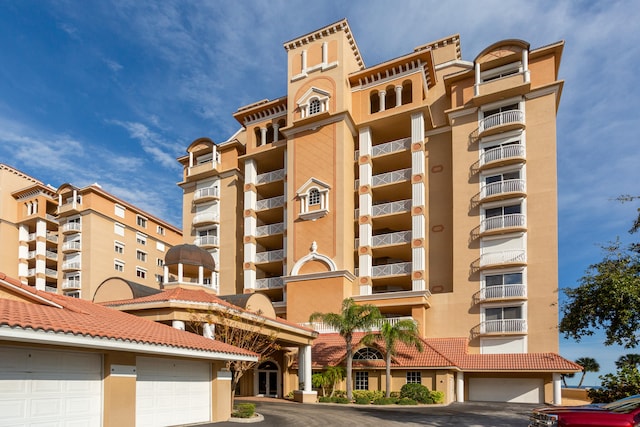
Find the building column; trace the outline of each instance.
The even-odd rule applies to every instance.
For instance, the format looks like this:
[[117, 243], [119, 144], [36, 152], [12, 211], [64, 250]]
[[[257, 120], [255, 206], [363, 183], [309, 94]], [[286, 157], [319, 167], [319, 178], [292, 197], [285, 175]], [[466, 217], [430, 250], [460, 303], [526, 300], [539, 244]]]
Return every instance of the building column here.
[[460, 403], [464, 402], [464, 373], [460, 371], [456, 373], [456, 402], [460, 402]]
[[480, 92], [481, 73], [480, 69], [480, 65], [479, 63], [475, 63], [475, 77], [474, 92], [474, 96], [479, 96]]
[[298, 368], [299, 386], [302, 390], [294, 390], [294, 400], [298, 402], [307, 403], [315, 403], [317, 399], [317, 392], [312, 390], [312, 368], [311, 349], [311, 345], [299, 346], [298, 357]]
[[201, 264], [199, 267], [198, 265], [198, 284], [202, 286], [204, 285], [204, 268]]
[[556, 405], [561, 405], [562, 403], [562, 389], [561, 374], [559, 373], [553, 373], [552, 377], [553, 385], [553, 404]]
[[385, 111], [386, 109], [386, 91], [382, 90], [380, 91], [379, 92], [380, 110], [381, 111]]
[[412, 224], [412, 290], [417, 291], [422, 291], [426, 289], [426, 223], [425, 214], [426, 210], [425, 201], [425, 180], [426, 176], [425, 171], [424, 146], [424, 117], [422, 113], [414, 113], [411, 118], [411, 145], [412, 167], [412, 208], [411, 212]]
[[178, 265], [178, 283], [182, 283], [183, 281], [183, 265], [184, 264], [180, 263]]
[[372, 239], [372, 197], [371, 188], [372, 174], [371, 153], [372, 149], [371, 136], [371, 130], [368, 126], [359, 130], [359, 190], [359, 216], [358, 221], [359, 225], [358, 270], [360, 291], [360, 295], [372, 295], [372, 255], [371, 251]]
[[273, 141], [275, 142], [279, 140], [279, 125], [277, 122], [273, 124]]
[[173, 320], [172, 323], [172, 327], [176, 329], [183, 330], [184, 332], [185, 328], [185, 324], [184, 321], [178, 320]]
[[525, 83], [529, 83], [530, 81], [530, 72], [528, 66], [528, 49], [524, 48], [522, 52], [522, 63], [523, 67], [524, 79]]
[[395, 87], [396, 97], [396, 107], [398, 107], [402, 105], [402, 86], [400, 85]]
[[202, 326], [203, 328], [203, 337], [211, 339], [215, 339], [215, 324], [207, 323], [209, 322], [204, 322]]
[[262, 127], [260, 128], [261, 136], [261, 142], [260, 144], [261, 146], [266, 145], [267, 129], [266, 127]]
[[255, 211], [257, 203], [257, 195], [255, 187], [257, 180], [257, 168], [256, 161], [252, 159], [248, 159], [245, 163], [244, 209], [244, 282], [244, 289], [255, 289], [256, 273], [254, 267], [257, 248], [255, 241], [255, 237], [257, 225], [257, 220], [255, 215]]
[[328, 62], [328, 44], [325, 40], [322, 45], [322, 62], [323, 66], [326, 66]]

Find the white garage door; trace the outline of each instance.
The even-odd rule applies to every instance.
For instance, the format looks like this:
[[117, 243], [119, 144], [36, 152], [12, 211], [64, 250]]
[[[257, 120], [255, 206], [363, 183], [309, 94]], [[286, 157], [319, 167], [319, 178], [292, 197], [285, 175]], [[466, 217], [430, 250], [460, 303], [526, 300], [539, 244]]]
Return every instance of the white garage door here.
[[469, 401], [476, 401], [512, 402], [525, 403], [544, 403], [544, 383], [542, 379], [530, 378], [469, 378]]
[[0, 426], [100, 426], [102, 422], [102, 359], [100, 354], [6, 347], [0, 347]]
[[166, 426], [202, 422], [210, 421], [211, 391], [211, 383], [210, 364], [203, 362], [184, 361], [154, 358], [137, 357], [136, 411], [136, 427]]

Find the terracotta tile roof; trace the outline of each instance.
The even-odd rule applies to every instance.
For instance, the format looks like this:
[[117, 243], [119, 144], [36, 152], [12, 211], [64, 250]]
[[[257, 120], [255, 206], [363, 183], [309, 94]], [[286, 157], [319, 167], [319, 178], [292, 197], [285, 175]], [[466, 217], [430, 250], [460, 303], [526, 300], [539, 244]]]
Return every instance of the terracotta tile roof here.
[[[392, 367], [401, 368], [427, 367], [432, 368], [451, 368], [466, 371], [510, 371], [574, 372], [582, 370], [580, 366], [554, 353], [494, 354], [468, 354], [467, 349], [467, 339], [463, 337], [453, 338], [432, 338], [422, 339], [424, 352], [420, 352], [414, 347], [399, 343], [397, 347], [397, 354], [392, 361]], [[314, 368], [320, 368], [324, 366], [334, 366], [344, 363], [345, 353], [345, 346], [344, 339], [337, 333], [331, 334], [320, 334], [313, 344], [312, 353], [312, 363]], [[385, 367], [384, 359], [374, 361], [354, 361], [354, 367]], [[359, 342], [364, 333], [355, 333], [353, 343]], [[354, 351], [361, 347], [354, 345]], [[380, 349], [384, 352], [384, 348], [380, 345]]]
[[36, 290], [0, 273], [0, 288], [26, 296], [23, 300], [0, 298], [0, 327], [7, 327], [18, 330], [30, 330], [68, 334], [90, 338], [104, 338], [171, 348], [220, 353], [231, 356], [256, 356], [255, 353], [213, 340], [191, 333], [178, 330], [168, 326], [147, 320], [84, 300]]

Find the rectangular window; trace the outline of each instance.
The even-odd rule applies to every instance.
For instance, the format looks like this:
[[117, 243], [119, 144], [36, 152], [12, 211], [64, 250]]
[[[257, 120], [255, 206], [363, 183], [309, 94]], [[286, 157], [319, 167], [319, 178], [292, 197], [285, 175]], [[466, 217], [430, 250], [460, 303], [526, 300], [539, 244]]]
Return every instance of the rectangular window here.
[[136, 222], [138, 226], [145, 228], [147, 227], [147, 218], [139, 215], [136, 218]]
[[165, 250], [165, 246], [164, 243], [160, 242], [156, 242], [156, 249], [162, 252], [166, 251]]
[[119, 217], [121, 218], [125, 218], [125, 212], [126, 208], [120, 205], [116, 204], [115, 206], [115, 210], [114, 214]]
[[115, 234], [120, 236], [124, 236], [125, 232], [125, 226], [122, 224], [118, 223], [114, 223], [114, 232]]
[[146, 262], [147, 256], [148, 255], [144, 252], [139, 250], [136, 251], [136, 256], [137, 260], [141, 261]]
[[157, 234], [161, 235], [165, 235], [165, 231], [163, 227], [158, 225], [157, 228]]
[[156, 274], [155, 277], [156, 282], [159, 283], [163, 283], [163, 275], [159, 274]]
[[115, 260], [114, 263], [114, 269], [119, 272], [123, 272], [124, 270], [124, 262], [117, 260]]
[[124, 252], [124, 243], [120, 243], [122, 242], [115, 241], [114, 244], [114, 252], [119, 254], [123, 254]]
[[421, 384], [421, 372], [419, 371], [408, 371], [406, 374], [406, 383], [409, 384], [415, 383], [417, 384]]
[[164, 262], [163, 259], [159, 258], [157, 258], [157, 266], [161, 267], [164, 266]]
[[136, 236], [136, 241], [137, 243], [142, 245], [146, 245], [146, 242], [147, 236], [141, 233], [137, 233]]
[[368, 378], [369, 380], [368, 372], [364, 371], [356, 371], [355, 376], [355, 390], [368, 390]]
[[147, 278], [146, 277], [146, 270], [145, 270], [141, 268], [137, 267], [136, 270], [136, 277], [143, 279]]
[[80, 298], [80, 291], [70, 291], [72, 292], [68, 292], [64, 293], [64, 295], [69, 297], [76, 298]]

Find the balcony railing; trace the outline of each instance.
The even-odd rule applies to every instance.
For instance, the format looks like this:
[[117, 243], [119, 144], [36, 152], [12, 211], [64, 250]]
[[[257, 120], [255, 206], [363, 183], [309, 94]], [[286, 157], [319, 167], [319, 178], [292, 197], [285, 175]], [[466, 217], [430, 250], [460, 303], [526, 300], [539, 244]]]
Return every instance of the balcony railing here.
[[218, 198], [219, 196], [219, 191], [217, 187], [209, 187], [207, 188], [203, 188], [196, 190], [196, 191], [194, 195], [194, 201], [200, 200], [201, 199], [214, 198]]
[[282, 288], [284, 285], [283, 279], [280, 277], [273, 278], [268, 278], [256, 279], [255, 285], [257, 289], [275, 289]]
[[51, 242], [56, 243], [58, 242], [58, 235], [53, 233], [47, 233], [46, 236], [46, 240]]
[[481, 289], [477, 298], [481, 301], [496, 299], [511, 298], [521, 298], [526, 296], [526, 285], [522, 284], [513, 284], [507, 285], [488, 286]]
[[480, 255], [480, 266], [495, 265], [499, 264], [522, 263], [526, 263], [526, 251], [523, 249], [519, 249], [517, 250], [510, 250], [495, 252], [490, 252], [484, 253]]
[[484, 232], [498, 229], [516, 227], [524, 227], [526, 220], [524, 214], [508, 214], [506, 215], [496, 216], [485, 219], [481, 221], [480, 232]]
[[407, 275], [411, 273], [412, 269], [412, 262], [403, 262], [405, 263], [400, 263], [381, 265], [372, 267], [372, 277], [383, 277], [390, 276]]
[[524, 124], [524, 112], [520, 110], [509, 110], [488, 116], [481, 120], [479, 124], [479, 134], [486, 130], [498, 126], [513, 123], [520, 123]]
[[57, 277], [57, 270], [49, 268], [45, 268], [45, 275], [49, 277]]
[[284, 231], [284, 223], [276, 223], [274, 224], [264, 225], [256, 228], [256, 237], [268, 236], [269, 235], [282, 234]]
[[480, 193], [480, 197], [481, 199], [493, 196], [509, 193], [525, 193], [525, 179], [511, 179], [507, 180], [490, 183], [483, 186]]
[[[399, 213], [408, 212], [411, 210], [412, 202], [411, 200], [402, 200], [393, 202], [380, 204], [372, 206], [372, 216], [375, 217], [394, 214]], [[355, 218], [357, 219], [359, 216], [359, 209], [355, 209]]]
[[284, 180], [285, 174], [285, 170], [283, 169], [273, 171], [257, 175], [256, 180], [256, 184], [264, 184], [272, 182]]
[[[416, 323], [414, 319], [410, 316], [403, 316], [399, 317], [385, 318], [380, 320], [369, 329], [367, 330], [361, 329], [357, 329], [356, 332], [375, 331], [379, 331], [384, 323], [389, 323], [390, 325], [394, 325], [401, 321], [406, 320], [412, 321]], [[320, 333], [337, 333], [338, 331], [334, 328], [328, 325], [323, 322], [308, 322], [306, 323], [300, 323], [301, 326], [309, 328], [314, 330]]]
[[374, 187], [377, 186], [395, 183], [410, 180], [411, 176], [411, 169], [409, 168], [407, 169], [399, 170], [377, 175], [372, 177], [372, 184]]
[[507, 159], [516, 158], [525, 158], [525, 149], [524, 145], [518, 144], [502, 146], [487, 150], [482, 153], [480, 159], [479, 165], [483, 166], [489, 163], [495, 162]]
[[208, 235], [206, 236], [199, 236], [195, 238], [194, 244], [197, 246], [219, 246], [219, 241], [218, 236]]
[[80, 289], [81, 287], [81, 282], [78, 280], [63, 280], [62, 287], [62, 289]]
[[266, 199], [258, 200], [256, 203], [256, 211], [271, 209], [284, 206], [285, 200], [285, 196], [278, 196]]
[[501, 320], [491, 320], [485, 321], [480, 324], [480, 334], [503, 333], [527, 333], [527, 324], [526, 319], [503, 319]]
[[77, 232], [81, 231], [81, 224], [77, 222], [70, 222], [63, 224], [62, 229], [63, 232]]
[[62, 248], [63, 251], [74, 251], [81, 250], [81, 242], [77, 241], [69, 241], [71, 242], [67, 242], [63, 243]]
[[282, 261], [284, 258], [284, 250], [280, 249], [280, 250], [261, 252], [256, 253], [256, 263], [264, 263], [278, 261]]
[[199, 213], [194, 216], [192, 223], [194, 224], [209, 223], [218, 222], [219, 217], [217, 213]]
[[[372, 157], [375, 157], [396, 152], [409, 150], [411, 146], [411, 138], [407, 137], [399, 140], [392, 141], [377, 145], [371, 147], [371, 153]], [[355, 160], [357, 161], [359, 157], [359, 151], [355, 151]]]
[[74, 261], [72, 262], [64, 262], [62, 265], [62, 269], [65, 270], [79, 270], [81, 267], [81, 263], [78, 261]]
[[45, 257], [52, 260], [57, 260], [58, 258], [58, 254], [55, 252], [47, 250], [45, 253]]

